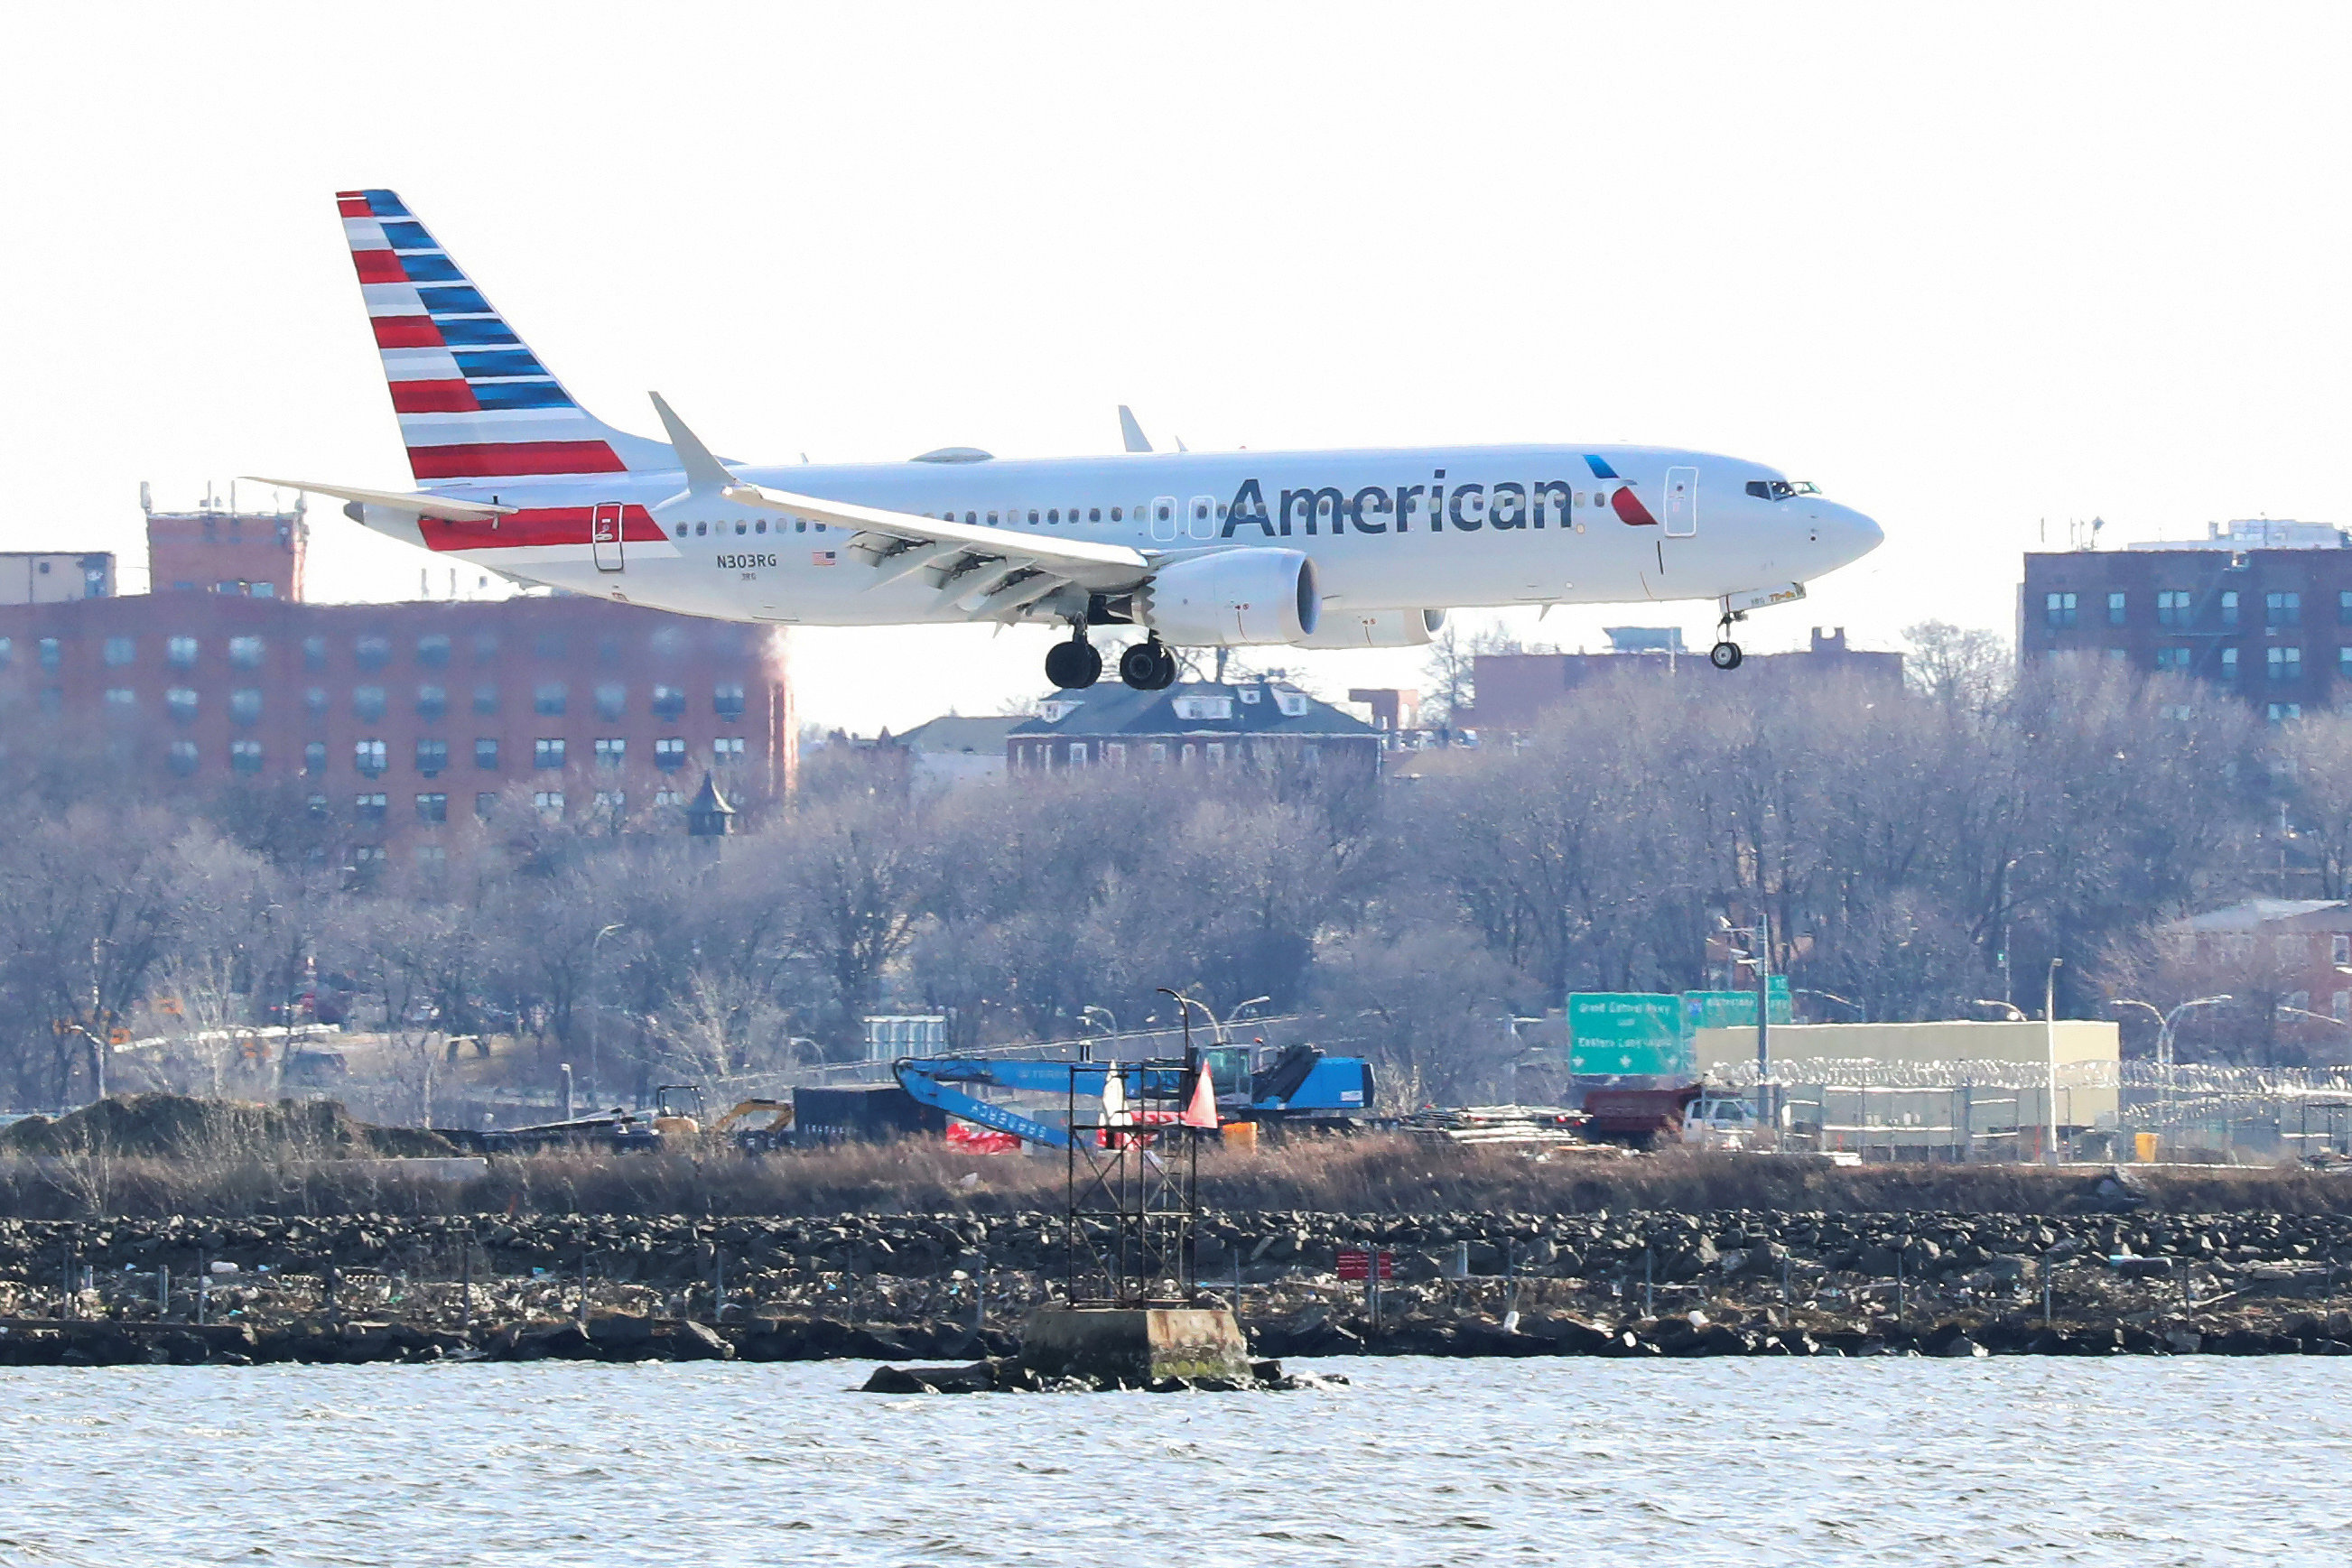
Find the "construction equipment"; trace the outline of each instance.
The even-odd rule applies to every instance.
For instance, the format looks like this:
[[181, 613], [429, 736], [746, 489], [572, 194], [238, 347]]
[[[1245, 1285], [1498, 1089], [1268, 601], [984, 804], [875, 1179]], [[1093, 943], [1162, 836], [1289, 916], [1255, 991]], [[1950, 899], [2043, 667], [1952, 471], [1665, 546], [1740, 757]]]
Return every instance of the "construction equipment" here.
[[[746, 1098], [720, 1116], [710, 1130], [715, 1136], [730, 1136], [741, 1153], [753, 1155], [764, 1154], [783, 1146], [794, 1118], [794, 1104], [791, 1102], [767, 1098]], [[752, 1119], [765, 1116], [766, 1121], [754, 1123]]]
[[700, 1136], [707, 1113], [700, 1085], [688, 1083], [658, 1084], [654, 1090], [654, 1106], [649, 1117], [632, 1117], [614, 1133], [614, 1146], [618, 1153], [653, 1153]]
[[[894, 1075], [910, 1098], [957, 1118], [1054, 1148], [1070, 1147], [1070, 1135], [1063, 1127], [969, 1092], [973, 1088], [993, 1088], [1061, 1097], [1066, 1105], [1100, 1103], [1110, 1075], [1118, 1074], [1126, 1104], [1183, 1104], [1188, 1069], [1181, 1060], [1123, 1062], [1014, 1061], [976, 1058], [907, 1059], [893, 1062]], [[1247, 1050], [1213, 1047], [1197, 1053], [1211, 1075], [1221, 1121], [1249, 1121], [1270, 1130], [1351, 1130], [1370, 1110], [1375, 1093], [1370, 1064], [1363, 1059], [1328, 1056], [1312, 1046], [1290, 1046], [1253, 1071]]]
[[1640, 1150], [1681, 1141], [1689, 1107], [1702, 1097], [1705, 1085], [1695, 1082], [1669, 1088], [1592, 1088], [1585, 1092], [1583, 1108], [1588, 1118], [1583, 1130], [1590, 1141], [1622, 1144]]

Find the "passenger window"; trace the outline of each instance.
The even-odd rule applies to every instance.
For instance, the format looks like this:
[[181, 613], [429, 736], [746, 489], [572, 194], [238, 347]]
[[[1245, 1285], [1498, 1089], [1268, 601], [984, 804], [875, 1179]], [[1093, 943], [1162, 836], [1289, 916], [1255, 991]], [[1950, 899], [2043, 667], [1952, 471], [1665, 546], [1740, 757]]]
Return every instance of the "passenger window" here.
[[996, 526], [999, 522], [999, 513], [990, 511], [987, 515], [987, 522], [989, 526]]
[[1100, 508], [1088, 508], [1088, 522], [1099, 522], [1101, 518]]
[[1111, 509], [1111, 517], [1113, 521], [1122, 520], [1123, 508], [1115, 505]]
[[1034, 526], [1039, 523], [1039, 513], [1034, 509], [1030, 509], [1027, 515], [1027, 520], [1030, 525]]
[[741, 536], [747, 532], [748, 527], [746, 521], [737, 520], [734, 530], [737, 535]]
[[1046, 519], [1049, 524], [1058, 524], [1060, 517], [1059, 509], [1049, 509], [1046, 516]]
[[695, 526], [695, 530], [698, 536], [707, 534], [708, 527], [708, 522], [698, 522]]
[[755, 533], [763, 534], [768, 531], [768, 521], [764, 517], [758, 520], [755, 525]]
[[974, 526], [976, 521], [976, 512], [967, 510], [964, 516], [964, 521], [967, 526]]
[[799, 533], [804, 533], [807, 528], [807, 521], [803, 518], [794, 518], [794, 532]]
[[1159, 520], [1170, 520], [1171, 516], [1171, 509], [1164, 505], [1157, 508], [1157, 516]]

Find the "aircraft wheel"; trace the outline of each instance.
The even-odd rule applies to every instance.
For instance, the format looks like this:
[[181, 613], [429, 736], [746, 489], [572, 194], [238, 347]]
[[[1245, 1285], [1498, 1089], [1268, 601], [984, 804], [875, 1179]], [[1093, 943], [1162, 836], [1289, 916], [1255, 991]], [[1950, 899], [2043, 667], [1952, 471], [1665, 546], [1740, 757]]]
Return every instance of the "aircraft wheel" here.
[[1712, 647], [1709, 656], [1711, 663], [1718, 669], [1727, 671], [1737, 669], [1742, 664], [1744, 655], [1738, 644], [1727, 640], [1719, 642]]
[[1152, 684], [1160, 669], [1161, 649], [1155, 642], [1145, 642], [1129, 645], [1119, 654], [1118, 676], [1129, 688], [1140, 690], [1157, 689]]
[[1165, 644], [1154, 642], [1147, 645], [1155, 655], [1155, 666], [1150, 682], [1143, 689], [1156, 691], [1165, 689], [1175, 682], [1179, 672], [1175, 655]]
[[1075, 639], [1055, 643], [1045, 657], [1045, 675], [1059, 689], [1081, 689], [1094, 685], [1101, 676], [1103, 661], [1100, 653], [1086, 642]]

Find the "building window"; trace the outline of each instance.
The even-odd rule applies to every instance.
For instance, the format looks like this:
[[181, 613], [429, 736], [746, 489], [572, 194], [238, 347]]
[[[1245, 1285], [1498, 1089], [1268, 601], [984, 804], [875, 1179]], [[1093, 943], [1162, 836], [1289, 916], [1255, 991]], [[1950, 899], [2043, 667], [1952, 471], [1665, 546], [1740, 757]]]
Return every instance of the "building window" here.
[[676, 772], [683, 767], [686, 759], [686, 743], [682, 737], [673, 737], [656, 739], [654, 747], [654, 760], [657, 768], [667, 772]]
[[1224, 742], [1204, 742], [1203, 750], [1206, 763], [1211, 767], [1222, 766], [1226, 758], [1227, 747]]
[[562, 790], [542, 790], [534, 793], [533, 801], [534, 807], [543, 818], [552, 821], [561, 819], [564, 807], [564, 796]]
[[388, 638], [377, 634], [357, 638], [354, 646], [354, 657], [357, 666], [363, 670], [375, 670], [383, 667], [391, 658], [391, 645]]
[[304, 668], [309, 671], [320, 671], [325, 669], [327, 663], [327, 645], [324, 637], [312, 636], [304, 638], [302, 645]]
[[2107, 622], [2111, 625], [2123, 625], [2126, 623], [2126, 594], [2121, 591], [2111, 591], [2106, 595]]
[[2155, 653], [2156, 667], [2159, 670], [2186, 674], [2190, 667], [2191, 651], [2189, 647], [2159, 647]]
[[415, 766], [418, 772], [427, 778], [436, 776], [447, 767], [448, 744], [445, 739], [420, 739], [415, 742]]
[[245, 635], [229, 638], [227, 646], [230, 663], [234, 668], [248, 670], [259, 668], [263, 663], [264, 641], [260, 636]]
[[176, 668], [187, 668], [194, 666], [198, 653], [198, 640], [192, 636], [174, 636], [168, 639], [166, 648], [168, 664]]
[[2159, 624], [2169, 626], [2190, 624], [2193, 618], [2190, 594], [2185, 591], [2159, 591], [2157, 596], [2158, 617]]
[[330, 701], [327, 690], [323, 687], [312, 686], [306, 689], [304, 698], [306, 708], [313, 718], [323, 718], [328, 712]]
[[2301, 648], [2274, 646], [2266, 650], [2267, 678], [2275, 683], [2300, 679], [2301, 672]]
[[13, 661], [13, 638], [0, 636], [0, 669], [5, 669]]
[[2300, 718], [2300, 705], [2295, 703], [2272, 703], [2267, 706], [2267, 717], [2269, 722], [2275, 725], [2284, 723]]
[[478, 737], [474, 743], [474, 754], [476, 765], [478, 770], [497, 770], [499, 766], [499, 741], [494, 737]]
[[179, 740], [171, 743], [167, 751], [168, 765], [171, 772], [179, 777], [190, 777], [196, 772], [198, 765], [198, 751], [194, 741]]
[[2240, 594], [2235, 591], [2227, 591], [2221, 595], [2220, 607], [2220, 619], [2222, 625], [2237, 625], [2239, 619]]
[[495, 632], [480, 631], [474, 633], [471, 640], [472, 654], [476, 664], [488, 663], [496, 657], [499, 648], [499, 639]]
[[352, 709], [355, 717], [362, 720], [373, 720], [383, 717], [386, 710], [385, 689], [379, 685], [365, 685], [354, 688], [352, 695]]
[[2338, 596], [2338, 622], [2344, 624], [2352, 624], [2352, 591], [2340, 591]]
[[230, 765], [234, 772], [247, 775], [257, 774], [262, 770], [263, 750], [260, 741], [241, 738], [230, 744]]
[[2265, 594], [2265, 622], [2270, 626], [2294, 626], [2300, 624], [2300, 594], [2294, 591], [2270, 591]]
[[541, 737], [534, 740], [534, 767], [542, 769], [560, 769], [565, 766], [566, 741], [561, 737]]
[[2234, 647], [2225, 647], [2220, 650], [2221, 677], [2225, 681], [2236, 681], [2239, 672], [2239, 650]]
[[673, 807], [682, 806], [686, 800], [680, 791], [665, 789], [656, 790], [653, 798], [653, 803], [656, 808]]
[[311, 793], [306, 797], [305, 807], [308, 815], [314, 820], [324, 820], [328, 813], [328, 797], [322, 793]]
[[386, 744], [382, 739], [367, 738], [354, 742], [354, 761], [356, 769], [364, 776], [379, 777], [386, 768]]
[[229, 713], [233, 721], [241, 725], [250, 725], [259, 722], [263, 710], [263, 694], [259, 688], [235, 688], [230, 694]]
[[447, 821], [447, 795], [441, 792], [419, 792], [415, 798], [417, 821], [424, 823], [442, 823]]
[[739, 721], [743, 717], [746, 706], [744, 686], [739, 683], [720, 683], [714, 687], [714, 711], [720, 720], [730, 722]]
[[306, 776], [316, 777], [323, 775], [326, 769], [327, 747], [325, 741], [315, 741], [305, 742], [303, 752], [303, 771]]
[[682, 716], [687, 706], [686, 694], [682, 688], [665, 685], [657, 685], [653, 687], [652, 710], [657, 717], [673, 720]]
[[105, 639], [103, 653], [104, 663], [110, 667], [122, 667], [132, 663], [135, 656], [135, 640], [127, 636], [114, 636]]
[[714, 765], [725, 767], [740, 764], [744, 757], [744, 739], [740, 737], [724, 737], [715, 739], [713, 745]]
[[118, 716], [128, 716], [136, 711], [136, 694], [131, 688], [110, 688], [105, 693], [104, 701], [110, 713]]
[[534, 712], [542, 716], [561, 716], [565, 713], [567, 703], [567, 687], [563, 682], [547, 682], [539, 684], [534, 690]]
[[1122, 742], [1104, 742], [1102, 747], [1103, 760], [1106, 765], [1116, 766], [1123, 765], [1126, 761], [1127, 745]]
[[166, 691], [166, 706], [172, 717], [183, 723], [192, 722], [198, 715], [198, 695], [193, 688], [173, 687]]
[[540, 659], [559, 660], [567, 656], [568, 649], [567, 640], [563, 633], [556, 632], [541, 632], [535, 639], [535, 653]]
[[447, 635], [436, 633], [420, 637], [417, 643], [416, 657], [419, 666], [430, 668], [445, 668], [450, 660], [451, 640]]
[[596, 790], [594, 794], [593, 803], [594, 810], [600, 813], [617, 818], [625, 811], [625, 792], [619, 790]]
[[2331, 964], [2337, 966], [2352, 966], [2352, 934], [2337, 933], [2331, 935]]
[[479, 791], [475, 795], [475, 814], [478, 819], [487, 819], [493, 815], [499, 797], [495, 791]]
[[2077, 595], [2071, 592], [2052, 592], [2045, 595], [2045, 623], [2052, 628], [2070, 628], [2077, 623]]
[[499, 709], [499, 688], [493, 685], [485, 684], [475, 686], [472, 699], [473, 712], [478, 716], [495, 716]]
[[1153, 764], [1165, 765], [1170, 761], [1170, 748], [1168, 743], [1156, 741], [1150, 743], [1149, 753], [1150, 759]]
[[354, 796], [354, 820], [363, 822], [378, 823], [384, 821], [387, 810], [387, 796], [381, 792], [361, 792]]
[[416, 863], [422, 866], [436, 869], [446, 867], [447, 857], [446, 846], [437, 844], [421, 844], [415, 849], [414, 854]]
[[1089, 760], [1089, 750], [1087, 742], [1069, 742], [1067, 748], [1067, 765], [1073, 768], [1087, 766]]
[[625, 739], [622, 737], [598, 737], [593, 742], [594, 761], [597, 768], [607, 771], [614, 771], [622, 768], [625, 759]]
[[597, 716], [608, 720], [616, 720], [623, 716], [625, 707], [625, 686], [617, 683], [602, 683], [595, 687], [594, 697]]
[[426, 721], [438, 721], [446, 716], [447, 703], [446, 688], [439, 685], [419, 685], [416, 696], [416, 714]]
[[385, 859], [385, 851], [383, 845], [360, 845], [352, 847], [353, 870], [359, 872], [371, 872], [382, 865]]

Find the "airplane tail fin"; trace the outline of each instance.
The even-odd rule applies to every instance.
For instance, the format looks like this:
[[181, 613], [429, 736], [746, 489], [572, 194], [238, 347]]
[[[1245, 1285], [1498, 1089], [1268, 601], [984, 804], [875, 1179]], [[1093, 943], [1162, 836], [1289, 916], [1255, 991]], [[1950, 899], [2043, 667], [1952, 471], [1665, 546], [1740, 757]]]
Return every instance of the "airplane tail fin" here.
[[372, 190], [338, 193], [339, 206], [415, 476], [420, 484], [479, 484], [499, 479], [675, 468], [677, 461], [668, 445], [623, 433], [595, 419], [577, 403], [393, 191]]

